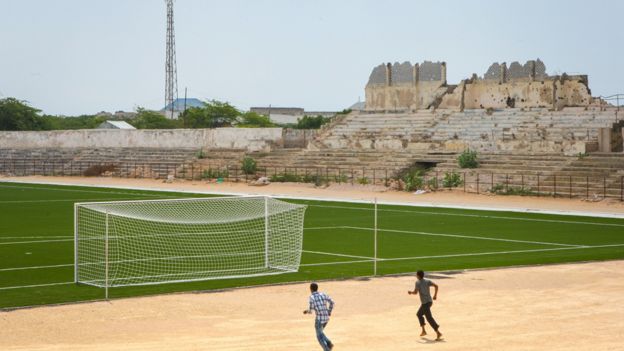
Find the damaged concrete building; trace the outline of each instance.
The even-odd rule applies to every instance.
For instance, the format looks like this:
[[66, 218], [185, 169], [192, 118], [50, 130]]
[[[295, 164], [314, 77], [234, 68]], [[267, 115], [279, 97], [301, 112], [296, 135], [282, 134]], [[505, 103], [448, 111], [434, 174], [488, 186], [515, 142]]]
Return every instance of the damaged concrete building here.
[[560, 110], [564, 107], [588, 106], [594, 102], [589, 88], [587, 75], [570, 75], [566, 74], [551, 76], [546, 73], [546, 66], [540, 59], [527, 61], [524, 65], [514, 61], [508, 67], [506, 63], [494, 62], [482, 76], [475, 74], [455, 85], [447, 83], [446, 75], [447, 67], [445, 62], [426, 62], [414, 64], [409, 62], [379, 65], [372, 70], [366, 89], [366, 111], [413, 111], [423, 109], [438, 108], [462, 111], [468, 109], [528, 108], [536, 107]]

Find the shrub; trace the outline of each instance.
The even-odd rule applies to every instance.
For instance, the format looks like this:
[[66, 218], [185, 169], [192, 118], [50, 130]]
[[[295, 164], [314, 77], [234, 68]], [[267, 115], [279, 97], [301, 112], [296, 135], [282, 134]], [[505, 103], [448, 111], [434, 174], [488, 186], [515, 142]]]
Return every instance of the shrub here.
[[405, 185], [405, 191], [411, 192], [423, 188], [424, 182], [422, 174], [422, 170], [414, 169], [410, 169], [403, 177], [402, 179]]
[[500, 183], [495, 185], [489, 191], [498, 195], [511, 195], [528, 196], [535, 195], [538, 193], [532, 192], [530, 188], [520, 187], [505, 187], [505, 185]]
[[357, 179], [357, 183], [361, 185], [365, 185], [369, 184], [369, 181], [367, 177], [362, 177]]
[[450, 188], [455, 187], [457, 187], [463, 184], [463, 182], [460, 174], [455, 172], [446, 172], [445, 174], [442, 182], [444, 187]]
[[479, 165], [477, 158], [477, 152], [473, 150], [467, 149], [466, 149], [459, 155], [458, 159], [458, 163], [461, 168], [477, 168]]
[[205, 154], [203, 149], [201, 149], [197, 152], [196, 157], [199, 159], [203, 159], [205, 158]]
[[427, 187], [432, 191], [436, 191], [438, 188], [438, 181], [436, 177], [429, 179], [427, 182]]
[[298, 119], [295, 128], [298, 129], [319, 129], [323, 125], [330, 122], [332, 118], [323, 117], [321, 114], [315, 117], [306, 115], [302, 116], [304, 117]]
[[268, 116], [258, 114], [254, 112], [245, 112], [238, 118], [236, 126], [239, 127], [244, 127], [248, 128], [252, 127], [261, 128], [275, 127], [275, 125]]
[[347, 183], [348, 181], [348, 176], [344, 174], [339, 174], [341, 175], [336, 175], [332, 177], [334, 182], [341, 183]]
[[229, 174], [230, 173], [226, 170], [214, 169], [203, 170], [201, 177], [203, 179], [211, 179], [224, 178], [228, 178]]
[[255, 174], [257, 169], [257, 162], [252, 158], [248, 156], [242, 160], [242, 167], [241, 167], [244, 174], [250, 175], [251, 174]]

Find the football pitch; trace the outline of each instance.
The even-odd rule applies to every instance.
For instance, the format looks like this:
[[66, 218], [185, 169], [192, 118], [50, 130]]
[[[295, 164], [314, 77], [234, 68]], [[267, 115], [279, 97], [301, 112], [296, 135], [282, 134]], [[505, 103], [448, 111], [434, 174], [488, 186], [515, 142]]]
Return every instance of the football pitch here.
[[[624, 219], [493, 211], [486, 211], [390, 205], [379, 205], [377, 220], [377, 274], [382, 275], [414, 272], [419, 269], [434, 271], [616, 259], [624, 259]], [[121, 189], [29, 184], [0, 182], [0, 308], [6, 308], [103, 299], [104, 289], [73, 283], [74, 268], [73, 209], [76, 202], [164, 199], [205, 197], [209, 195]], [[308, 205], [304, 225], [303, 255], [299, 272], [271, 276], [112, 288], [109, 293], [111, 298], [116, 298], [188, 291], [199, 291], [288, 282], [373, 276], [374, 258], [374, 208], [372, 204], [328, 201], [293, 200], [286, 201]]]

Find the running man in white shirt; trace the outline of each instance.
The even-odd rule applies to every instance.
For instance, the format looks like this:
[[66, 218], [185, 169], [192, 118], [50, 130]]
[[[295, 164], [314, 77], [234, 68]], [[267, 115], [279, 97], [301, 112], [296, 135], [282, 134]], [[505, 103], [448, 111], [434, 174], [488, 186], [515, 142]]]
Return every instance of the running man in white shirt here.
[[324, 351], [328, 351], [332, 350], [334, 346], [324, 333], [324, 329], [329, 321], [334, 305], [334, 301], [329, 296], [324, 293], [318, 292], [318, 286], [315, 282], [310, 285], [311, 296], [309, 298], [309, 308], [303, 311], [304, 314], [311, 314], [313, 309], [316, 313], [315, 324], [316, 333], [318, 341]]

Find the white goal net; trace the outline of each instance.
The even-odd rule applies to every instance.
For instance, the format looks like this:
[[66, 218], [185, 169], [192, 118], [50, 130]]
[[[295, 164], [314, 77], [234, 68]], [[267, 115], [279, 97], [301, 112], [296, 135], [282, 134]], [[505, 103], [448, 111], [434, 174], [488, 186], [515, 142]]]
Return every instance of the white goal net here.
[[301, 257], [305, 206], [260, 196], [256, 197], [230, 197], [190, 199], [76, 203], [75, 208], [75, 282], [102, 287], [112, 287], [258, 276], [298, 271]]

